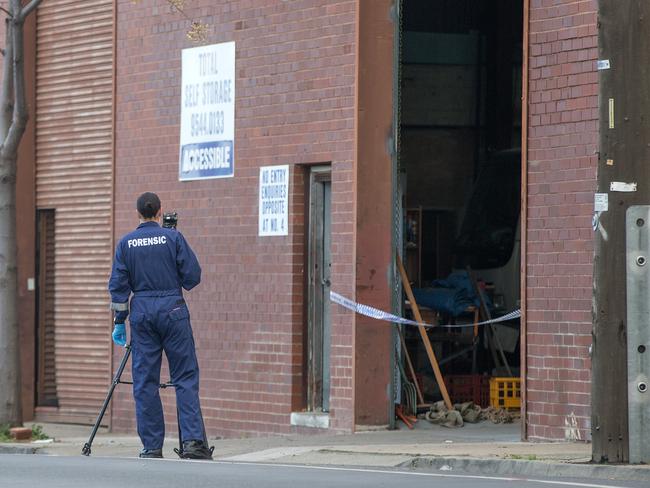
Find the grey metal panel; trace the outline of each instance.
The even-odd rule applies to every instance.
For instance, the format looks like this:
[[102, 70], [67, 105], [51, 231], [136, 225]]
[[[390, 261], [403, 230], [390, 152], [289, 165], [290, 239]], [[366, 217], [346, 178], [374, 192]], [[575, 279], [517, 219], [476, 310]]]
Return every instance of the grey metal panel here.
[[627, 282], [627, 340], [628, 396], [629, 454], [631, 463], [650, 463], [650, 391], [650, 265], [648, 261], [650, 257], [650, 206], [631, 206], [626, 213], [626, 260]]

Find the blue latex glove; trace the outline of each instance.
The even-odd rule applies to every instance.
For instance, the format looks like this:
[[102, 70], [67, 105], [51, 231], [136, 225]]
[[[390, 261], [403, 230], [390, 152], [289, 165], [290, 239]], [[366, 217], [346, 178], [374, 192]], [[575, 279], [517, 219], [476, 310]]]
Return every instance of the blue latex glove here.
[[126, 329], [124, 323], [117, 323], [114, 325], [114, 329], [112, 333], [112, 338], [114, 343], [119, 346], [126, 346]]

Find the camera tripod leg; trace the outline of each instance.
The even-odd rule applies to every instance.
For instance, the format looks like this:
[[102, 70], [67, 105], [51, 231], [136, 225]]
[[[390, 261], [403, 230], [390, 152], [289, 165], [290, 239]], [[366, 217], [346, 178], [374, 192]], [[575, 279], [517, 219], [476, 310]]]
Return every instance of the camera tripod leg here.
[[177, 411], [177, 419], [178, 433], [178, 437], [179, 447], [174, 449], [174, 451], [182, 460], [183, 456], [183, 445], [181, 428], [180, 417], [180, 416], [178, 405], [176, 409]]
[[209, 443], [207, 435], [205, 428], [205, 424], [201, 409], [199, 406], [199, 410], [203, 427], [203, 434], [205, 447], [209, 449], [211, 455], [213, 454], [215, 447], [213, 446], [209, 446]]
[[[174, 452], [183, 460], [183, 445], [181, 428], [180, 415], [179, 411], [177, 406], [177, 423], [178, 427], [179, 447], [174, 449]], [[203, 439], [205, 446], [209, 449], [211, 456], [214, 451], [214, 446], [210, 447], [209, 446], [207, 435], [205, 428], [205, 425], [203, 419], [202, 412], [200, 412], [203, 429]]]
[[126, 352], [120, 364], [103, 403], [101, 410], [96, 420], [89, 438], [82, 448], [82, 455], [89, 456], [91, 453], [91, 447], [109, 403], [116, 387], [120, 382], [121, 377], [131, 353], [131, 347], [129, 343], [126, 347]]

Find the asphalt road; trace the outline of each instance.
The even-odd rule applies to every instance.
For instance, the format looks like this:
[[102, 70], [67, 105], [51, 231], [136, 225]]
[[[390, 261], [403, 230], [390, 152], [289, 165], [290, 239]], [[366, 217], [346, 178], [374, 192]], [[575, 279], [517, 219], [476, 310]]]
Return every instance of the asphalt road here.
[[373, 469], [215, 462], [192, 462], [176, 460], [146, 460], [115, 458], [60, 457], [37, 455], [14, 455], [0, 455], [0, 487], [15, 488], [23, 487], [36, 488], [141, 488], [156, 487], [201, 488], [205, 487], [234, 488], [315, 488], [328, 487], [343, 488], [354, 487], [393, 488], [500, 488], [504, 487], [527, 488], [550, 486], [590, 488], [647, 487], [646, 483], [581, 480], [566, 481], [474, 476], [455, 473], [431, 473]]

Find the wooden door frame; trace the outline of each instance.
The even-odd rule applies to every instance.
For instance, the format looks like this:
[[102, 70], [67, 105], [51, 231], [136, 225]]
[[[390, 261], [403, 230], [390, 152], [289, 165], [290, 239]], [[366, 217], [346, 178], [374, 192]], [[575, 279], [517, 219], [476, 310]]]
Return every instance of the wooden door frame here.
[[[306, 390], [307, 410], [314, 411], [323, 408], [323, 383], [318, 384], [318, 378], [323, 378], [323, 338], [322, 315], [317, 312], [324, 306], [321, 299], [323, 294], [322, 285], [314, 275], [315, 263], [324, 260], [317, 246], [312, 245], [316, 236], [323, 233], [323, 220], [314, 217], [323, 211], [324, 196], [322, 183], [331, 182], [331, 166], [314, 166], [309, 169], [309, 189], [307, 259], [307, 312], [305, 373], [307, 380]], [[313, 207], [316, 201], [319, 205], [320, 210]], [[320, 327], [316, 324], [320, 319]], [[320, 347], [313, 346], [320, 343]]]

